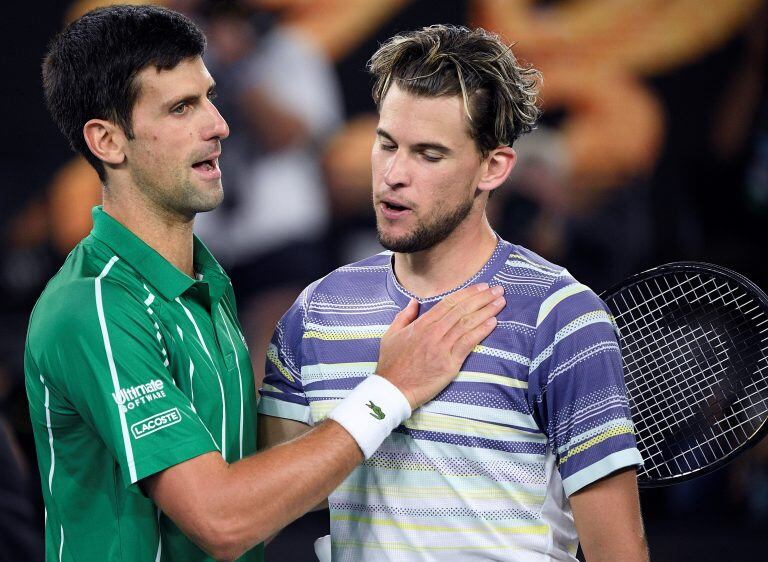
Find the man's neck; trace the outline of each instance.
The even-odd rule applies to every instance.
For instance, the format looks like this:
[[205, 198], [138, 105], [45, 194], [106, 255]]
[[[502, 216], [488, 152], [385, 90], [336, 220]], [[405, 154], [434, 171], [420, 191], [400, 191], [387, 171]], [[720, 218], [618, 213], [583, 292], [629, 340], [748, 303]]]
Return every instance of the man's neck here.
[[492, 256], [497, 244], [497, 237], [483, 215], [481, 226], [462, 224], [444, 241], [425, 251], [407, 254], [396, 253], [394, 257], [394, 268], [397, 279], [407, 291], [420, 298], [427, 298], [447, 292], [461, 285], [476, 274]]
[[178, 269], [191, 277], [195, 276], [193, 261], [193, 220], [187, 220], [163, 211], [136, 194], [123, 192], [119, 197], [106, 193], [103, 202], [103, 210], [113, 218], [119, 222]]

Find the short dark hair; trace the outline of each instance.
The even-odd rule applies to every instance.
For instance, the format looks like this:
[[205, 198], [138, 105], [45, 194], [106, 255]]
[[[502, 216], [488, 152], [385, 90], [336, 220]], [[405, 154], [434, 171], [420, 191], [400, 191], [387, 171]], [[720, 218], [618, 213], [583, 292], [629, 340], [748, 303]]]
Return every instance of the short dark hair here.
[[497, 35], [480, 28], [471, 29], [450, 25], [432, 25], [418, 30], [396, 35], [381, 45], [369, 62], [369, 70], [374, 75], [373, 98], [379, 108], [392, 82], [408, 93], [428, 97], [461, 95], [470, 124], [470, 134], [483, 158], [498, 146], [511, 146], [518, 137], [532, 129], [540, 113], [537, 97], [541, 75], [535, 68], [519, 64], [512, 51]]
[[112, 121], [121, 127], [129, 139], [133, 138], [132, 111], [140, 92], [140, 85], [136, 83], [135, 76], [145, 68], [152, 64], [158, 71], [172, 69], [185, 59], [203, 55], [206, 44], [205, 37], [197, 25], [183, 15], [161, 7], [146, 5], [137, 6], [117, 5], [90, 11], [70, 24], [51, 41], [42, 69], [46, 105], [54, 120], [68, 140], [73, 150], [80, 152], [97, 171], [101, 180], [105, 180], [104, 164], [88, 149], [82, 131], [85, 122], [94, 118]]

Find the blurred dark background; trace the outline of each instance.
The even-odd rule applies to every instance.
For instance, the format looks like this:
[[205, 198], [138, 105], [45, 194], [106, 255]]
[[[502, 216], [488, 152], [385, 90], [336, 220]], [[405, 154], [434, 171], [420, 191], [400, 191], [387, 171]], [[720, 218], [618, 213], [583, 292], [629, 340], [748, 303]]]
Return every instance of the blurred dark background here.
[[[219, 107], [232, 129], [221, 160], [227, 195], [223, 208], [198, 218], [197, 230], [232, 275], [258, 378], [263, 375], [264, 349], [277, 319], [306, 284], [340, 265], [378, 251], [370, 205], [370, 151], [376, 119], [365, 63], [380, 42], [397, 32], [435, 23], [481, 25], [516, 43], [515, 53], [541, 70], [545, 78], [541, 96], [545, 113], [539, 129], [518, 143], [519, 164], [508, 184], [492, 199], [489, 214], [498, 233], [559, 263], [598, 292], [634, 272], [671, 260], [697, 260], [718, 263], [747, 275], [765, 290], [768, 286], [765, 235], [768, 199], [768, 4], [759, 0], [411, 0], [170, 0], [161, 3], [190, 15], [204, 27], [209, 38], [208, 65], [219, 85]], [[72, 2], [12, 2], [4, 6], [2, 116], [4, 127], [0, 203], [0, 465], [0, 560], [41, 560], [43, 510], [23, 382], [23, 347], [28, 315], [41, 289], [77, 241], [90, 230], [90, 208], [100, 201], [100, 186], [94, 171], [72, 153], [44, 110], [39, 71], [47, 40], [68, 21], [106, 1], [84, 0]], [[653, 561], [765, 560], [763, 544], [768, 525], [768, 446], [763, 442], [722, 471], [685, 485], [641, 493]], [[313, 560], [311, 541], [327, 531], [327, 512], [318, 512], [291, 526], [267, 548], [268, 561]]]

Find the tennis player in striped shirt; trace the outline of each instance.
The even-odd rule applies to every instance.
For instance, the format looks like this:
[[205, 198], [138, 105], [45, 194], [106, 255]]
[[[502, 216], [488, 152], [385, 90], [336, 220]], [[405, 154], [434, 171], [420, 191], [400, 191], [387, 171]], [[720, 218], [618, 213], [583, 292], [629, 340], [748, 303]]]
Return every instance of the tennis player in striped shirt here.
[[[380, 242], [388, 251], [339, 269], [308, 287], [278, 324], [268, 352], [267, 373], [259, 407], [265, 447], [319, 423], [358, 385], [390, 359], [379, 355], [379, 341], [399, 312], [415, 297], [423, 315], [472, 282], [503, 287], [507, 302], [494, 331], [467, 357], [458, 378], [399, 427], [329, 497], [333, 562], [361, 561], [575, 560], [579, 540], [588, 561], [642, 561], [647, 559], [634, 468], [642, 461], [635, 445], [613, 320], [598, 297], [564, 270], [524, 248], [498, 238], [484, 214], [489, 194], [506, 180], [516, 162], [512, 143], [535, 124], [538, 72], [518, 64], [508, 45], [481, 29], [433, 26], [391, 38], [375, 53], [370, 62], [380, 119], [372, 151], [373, 197]], [[371, 418], [380, 416], [375, 398], [367, 404]]]
[[[152, 6], [115, 6], [90, 12], [70, 25], [52, 43], [43, 68], [46, 99], [51, 113], [69, 141], [96, 169], [104, 185], [103, 207], [94, 209], [94, 230], [73, 251], [43, 292], [31, 317], [25, 352], [26, 383], [46, 510], [46, 560], [62, 562], [190, 562], [218, 560], [263, 561], [263, 540], [325, 498], [364, 457], [375, 451], [389, 432], [455, 377], [465, 357], [493, 328], [504, 298], [483, 284], [475, 284], [417, 320], [415, 302], [399, 315], [382, 341], [382, 365], [334, 409], [328, 421], [296, 441], [256, 455], [256, 396], [248, 352], [237, 320], [233, 289], [224, 271], [193, 232], [194, 215], [218, 206], [223, 195], [218, 159], [229, 128], [214, 104], [214, 83], [202, 60], [206, 40], [196, 25], [178, 13]], [[374, 400], [378, 418], [367, 415]]]

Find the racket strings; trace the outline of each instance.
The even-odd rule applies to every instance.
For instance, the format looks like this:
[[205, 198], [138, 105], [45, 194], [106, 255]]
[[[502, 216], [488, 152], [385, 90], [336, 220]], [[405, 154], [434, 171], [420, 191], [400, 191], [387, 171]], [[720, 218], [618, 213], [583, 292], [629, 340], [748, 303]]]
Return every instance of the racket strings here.
[[[671, 331], [665, 340], [664, 345], [660, 344], [657, 338], [658, 334], [655, 335], [644, 326], [640, 331], [645, 333], [644, 337], [633, 340], [633, 332], [623, 336], [622, 342], [629, 350], [633, 347], [646, 347], [650, 345], [657, 345], [662, 353], [664, 348], [670, 351], [674, 343], [679, 342], [680, 338], [675, 338], [675, 330]], [[646, 324], [655, 324], [654, 329], [658, 331], [658, 322], [662, 315], [658, 313], [657, 317]], [[680, 326], [677, 330], [681, 332], [685, 326]], [[707, 336], [711, 333], [702, 333], [701, 336]], [[635, 324], [639, 323], [637, 319], [631, 321]], [[720, 333], [713, 336], [719, 339]], [[622, 334], [626, 334], [626, 330], [622, 330]], [[721, 340], [718, 345], [723, 346]], [[646, 315], [645, 320], [649, 319]], [[690, 333], [687, 337], [691, 337]], [[661, 309], [656, 309], [657, 312]], [[621, 319], [621, 314], [618, 318]]]
[[[705, 446], [709, 448], [709, 452], [715, 455], [721, 455], [725, 452], [717, 441], [713, 441], [713, 437], [711, 435], [709, 438], [697, 439], [697, 445], [699, 448], [699, 453], [703, 452], [700, 448]], [[695, 412], [688, 406], [687, 411], [683, 409], [680, 414], [684, 419], [679, 419], [678, 416], [674, 416], [674, 422], [678, 424], [678, 434], [680, 431], [680, 426], [684, 428], [686, 423], [691, 424], [689, 419]], [[679, 458], [680, 455], [674, 455], [673, 461], [677, 470], [693, 469], [694, 467], [683, 459], [684, 466], [680, 465]], [[724, 370], [724, 366], [722, 363], [722, 358], [717, 363], [718, 370], [712, 371], [719, 376]], [[680, 385], [683, 387], [683, 391], [688, 392], [691, 396], [695, 396], [694, 388], [688, 387], [686, 390], [685, 385]], [[705, 398], [711, 403], [713, 400], [713, 394], [710, 388], [709, 396]], [[736, 424], [742, 429], [748, 421], [736, 422]], [[651, 434], [651, 439], [653, 440], [653, 444], [658, 444], [657, 442], [656, 435]], [[702, 422], [705, 426], [712, 423], [711, 419], [707, 420], [702, 420]], [[670, 421], [667, 416], [662, 420], [662, 423], [669, 423]], [[712, 405], [708, 406], [704, 405], [701, 409], [706, 410], [707, 408], [712, 409]], [[697, 400], [704, 403], [704, 398], [700, 395]], [[727, 422], [731, 421], [731, 416], [726, 416], [725, 421]], [[753, 405], [754, 401], [751, 396], [747, 396], [747, 397]], [[729, 446], [734, 446], [734, 445], [729, 438]], [[696, 428], [689, 427], [688, 430], [696, 430]], [[699, 390], [702, 390], [701, 384], [698, 384]], [[733, 394], [732, 385], [731, 386], [731, 394]], [[674, 412], [675, 410], [666, 409], [669, 411]], [[659, 425], [659, 421], [654, 425]], [[722, 346], [722, 342], [720, 342], [720, 346]], [[701, 462], [700, 458], [697, 462]], [[658, 450], [656, 454], [658, 456]]]
[[[677, 389], [674, 388], [675, 384], [667, 384], [665, 388], [657, 388], [655, 393], [650, 396], [661, 398], [654, 400], [653, 406], [660, 412], [667, 413], [651, 417], [640, 418], [638, 423], [639, 445], [649, 452], [644, 455], [654, 462], [656, 457], [664, 452], [659, 449], [664, 442], [666, 430], [673, 425], [679, 428], [691, 427], [701, 413], [693, 406], [698, 403], [709, 403], [716, 398], [711, 385], [704, 386], [701, 379], [691, 379], [686, 376], [695, 371], [690, 362], [678, 362], [672, 366], [678, 368], [678, 376], [670, 383], [676, 383]], [[674, 402], [681, 396], [688, 396], [688, 401], [678, 410], [680, 406]], [[637, 404], [640, 400], [635, 399], [636, 407], [642, 409], [648, 406], [641, 404]], [[643, 395], [642, 399], [648, 402], [648, 395]], [[712, 377], [707, 377], [709, 383]], [[655, 446], [655, 452], [651, 452]]]
[[[626, 353], [633, 359], [638, 360], [637, 351], [641, 351], [638, 358], [642, 361], [646, 363], [639, 366], [657, 370], [664, 364], [680, 362], [680, 358], [686, 355], [679, 356], [682, 347], [681, 342], [692, 354], [691, 344], [703, 345], [698, 340], [710, 341], [711, 333], [704, 332], [699, 326], [687, 333], [683, 331], [688, 326], [682, 326], [672, 331], [662, 340], [651, 337], [651, 333], [647, 329], [643, 330], [645, 334], [643, 338], [632, 340], [632, 333], [622, 339], [626, 349]], [[627, 385], [629, 389], [641, 394], [645, 391], [657, 392], [660, 384], [669, 384], [669, 378], [634, 378], [630, 372]], [[687, 376], [698, 366], [697, 362], [693, 362], [689, 360], [678, 366], [677, 374], [686, 375], [676, 377], [675, 381], [686, 385], [685, 391], [691, 391], [690, 383], [696, 384], [701, 392], [706, 392], [701, 386], [702, 380]], [[654, 329], [658, 330], [658, 323], [662, 314], [657, 314], [649, 324], [655, 324]], [[633, 388], [633, 381], [639, 381], [638, 386]], [[722, 359], [718, 359], [718, 363], [722, 363]], [[720, 355], [715, 351], [714, 356]], [[718, 344], [722, 348], [722, 341]]]
[[711, 274], [690, 274], [670, 273], [643, 280], [615, 295], [609, 302], [622, 337], [622, 352], [627, 373], [625, 379], [640, 450], [645, 462], [639, 478], [661, 479], [692, 472], [726, 457], [752, 436], [762, 423], [768, 411], [768, 385], [764, 371], [768, 368], [766, 348], [768, 321], [759, 301], [737, 284]]
[[[691, 350], [692, 344], [701, 347], [707, 344], [712, 344], [712, 348], [709, 354], [710, 361], [713, 356], [717, 358], [715, 366], [722, 367], [724, 359], [722, 355], [728, 353], [728, 349], [722, 339], [722, 333], [718, 333], [713, 330], [707, 332], [698, 327], [693, 328], [688, 333], [684, 332], [685, 326], [680, 326], [677, 330], [673, 330], [662, 340], [650, 338], [649, 334], [640, 340], [631, 341], [631, 337], [626, 339], [626, 353], [634, 359], [638, 351], [645, 352], [639, 356], [643, 359], [651, 358], [652, 364], [640, 365], [648, 368], [659, 369], [663, 364], [679, 362], [679, 358], [674, 355], [682, 350], [681, 341], [691, 354], [695, 354], [695, 347]], [[630, 372], [628, 387], [636, 392], [642, 393], [647, 390], [659, 390], [651, 387], [652, 382], [668, 382], [668, 379], [636, 378]], [[687, 369], [679, 368], [678, 373], [686, 376], [676, 378], [687, 383], [693, 382], [701, 387], [702, 379], [687, 376], [695, 369], [700, 368], [699, 361], [694, 362], [688, 361]], [[706, 377], [702, 380], [713, 381], [718, 380], [714, 377]], [[634, 388], [632, 382], [639, 379], [638, 387]], [[653, 350], [653, 346], [657, 346], [656, 353], [651, 354], [647, 352]], [[664, 359], [660, 363], [659, 358]], [[646, 383], [645, 388], [642, 383]], [[657, 325], [654, 329], [658, 329]]]
[[[720, 366], [720, 372], [716, 371], [712, 371], [719, 376], [723, 371], [722, 365], [720, 365], [721, 361], [718, 361], [718, 366]], [[719, 340], [720, 340], [720, 334], [717, 334], [715, 337]], [[718, 341], [719, 344], [722, 345], [722, 341]], [[734, 388], [733, 385], [729, 385], [731, 386], [731, 390]], [[726, 420], [730, 419], [728, 418], [730, 417], [726, 416]], [[739, 424], [739, 426], [743, 426], [743, 422], [742, 424]]]

